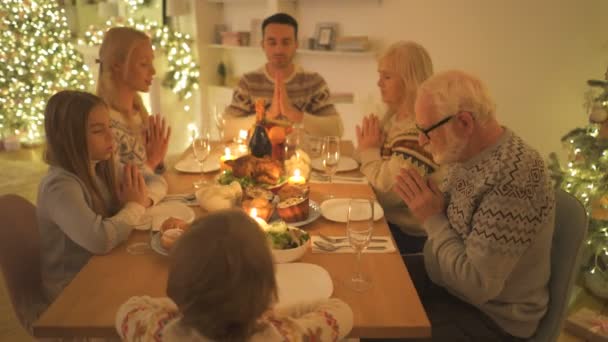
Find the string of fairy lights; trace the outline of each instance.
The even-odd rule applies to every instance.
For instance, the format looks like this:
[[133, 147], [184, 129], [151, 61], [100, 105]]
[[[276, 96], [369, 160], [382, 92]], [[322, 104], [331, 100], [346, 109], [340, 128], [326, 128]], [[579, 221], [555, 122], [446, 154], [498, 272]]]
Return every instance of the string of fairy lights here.
[[44, 108], [49, 97], [58, 90], [69, 89], [87, 90], [93, 83], [91, 74], [84, 62], [82, 57], [71, 42], [71, 35], [64, 10], [54, 0], [1, 0], [0, 5], [0, 135], [5, 136], [16, 135], [21, 137], [27, 142], [36, 142], [43, 139]]
[[[561, 167], [556, 155], [551, 154], [549, 167], [558, 186], [578, 198], [587, 210], [589, 221], [589, 226], [586, 239], [586, 248], [587, 260], [583, 260], [588, 275], [601, 277], [604, 282], [608, 282], [608, 138], [599, 134], [599, 130], [597, 124], [591, 124], [587, 127], [573, 129], [561, 139], [563, 145], [568, 154], [568, 160], [565, 167]], [[608, 102], [605, 106], [608, 111]]]
[[[94, 27], [85, 32], [84, 39], [79, 40], [79, 44], [85, 44], [89, 46], [99, 46], [102, 42], [104, 34], [109, 28], [119, 26], [128, 26], [147, 33], [151, 38], [154, 49], [159, 50], [165, 54], [168, 62], [168, 69], [162, 81], [162, 85], [172, 90], [184, 104], [184, 109], [187, 113], [191, 108], [190, 100], [194, 91], [198, 90], [198, 82], [200, 74], [199, 67], [193, 56], [192, 46], [193, 40], [189, 35], [174, 31], [168, 27], [142, 17], [137, 19], [129, 18], [126, 20], [117, 16], [106, 21], [103, 27], [99, 28]], [[130, 11], [135, 11], [145, 0], [128, 0]]]

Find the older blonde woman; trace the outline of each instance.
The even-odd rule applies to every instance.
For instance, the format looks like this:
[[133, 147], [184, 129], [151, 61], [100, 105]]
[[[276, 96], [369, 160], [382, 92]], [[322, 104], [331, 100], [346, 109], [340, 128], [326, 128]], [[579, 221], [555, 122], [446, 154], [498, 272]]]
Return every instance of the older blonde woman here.
[[428, 53], [421, 45], [414, 42], [397, 42], [389, 47], [378, 60], [378, 83], [383, 101], [389, 109], [381, 121], [376, 115], [372, 114], [364, 118], [361, 124], [356, 127], [357, 137], [357, 151], [361, 160], [361, 171], [369, 179], [384, 210], [391, 229], [401, 253], [416, 253], [421, 251], [426, 239], [426, 234], [404, 203], [392, 189], [396, 178], [402, 168], [413, 168], [424, 175], [432, 173], [438, 169], [429, 153], [418, 145], [418, 132], [415, 125], [414, 105], [419, 85], [433, 74], [432, 62]]

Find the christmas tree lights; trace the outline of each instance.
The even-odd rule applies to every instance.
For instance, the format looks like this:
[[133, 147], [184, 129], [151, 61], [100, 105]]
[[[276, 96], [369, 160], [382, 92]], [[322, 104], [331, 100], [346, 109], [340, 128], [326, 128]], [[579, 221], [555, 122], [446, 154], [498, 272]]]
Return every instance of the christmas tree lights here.
[[608, 298], [608, 100], [608, 82], [592, 80], [588, 83], [595, 89], [600, 89], [600, 94], [591, 90], [587, 95], [586, 107], [591, 122], [587, 127], [574, 129], [565, 135], [561, 140], [564, 147], [568, 154], [568, 161], [565, 167], [561, 166], [555, 154], [550, 155], [550, 167], [556, 185], [578, 198], [587, 209], [589, 221], [585, 251], [582, 262], [585, 270], [584, 276], [587, 287], [595, 294], [604, 298]]
[[82, 56], [71, 42], [71, 36], [64, 9], [60, 8], [56, 0], [1, 0], [0, 9], [0, 135], [7, 136], [17, 135], [26, 142], [32, 143], [42, 140], [43, 134], [44, 108], [49, 97], [59, 90], [70, 89], [87, 90], [93, 86], [92, 75], [84, 63]]

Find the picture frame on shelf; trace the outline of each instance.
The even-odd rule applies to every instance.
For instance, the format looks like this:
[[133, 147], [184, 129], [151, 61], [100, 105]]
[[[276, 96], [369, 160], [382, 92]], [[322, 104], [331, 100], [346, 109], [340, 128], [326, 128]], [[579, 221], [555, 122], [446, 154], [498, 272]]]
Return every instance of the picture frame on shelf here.
[[222, 44], [222, 33], [225, 32], [229, 31], [229, 29], [228, 25], [224, 24], [215, 24], [214, 27], [214, 44]]
[[337, 33], [338, 23], [317, 23], [315, 30], [315, 50], [332, 50], [334, 49]]

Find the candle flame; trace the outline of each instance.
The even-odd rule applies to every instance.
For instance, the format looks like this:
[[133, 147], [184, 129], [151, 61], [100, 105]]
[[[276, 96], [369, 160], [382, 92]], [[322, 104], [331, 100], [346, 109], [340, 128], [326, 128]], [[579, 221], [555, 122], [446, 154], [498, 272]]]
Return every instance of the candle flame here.
[[246, 140], [248, 135], [248, 134], [247, 130], [240, 130], [239, 133], [239, 138], [242, 140]]
[[296, 168], [294, 171], [294, 177], [301, 177], [301, 172], [300, 170]]
[[257, 208], [252, 208], [250, 212], [250, 216], [253, 218], [257, 218], [258, 217], [257, 212]]
[[229, 147], [226, 147], [225, 150], [225, 159], [230, 159], [231, 155], [231, 152]]

